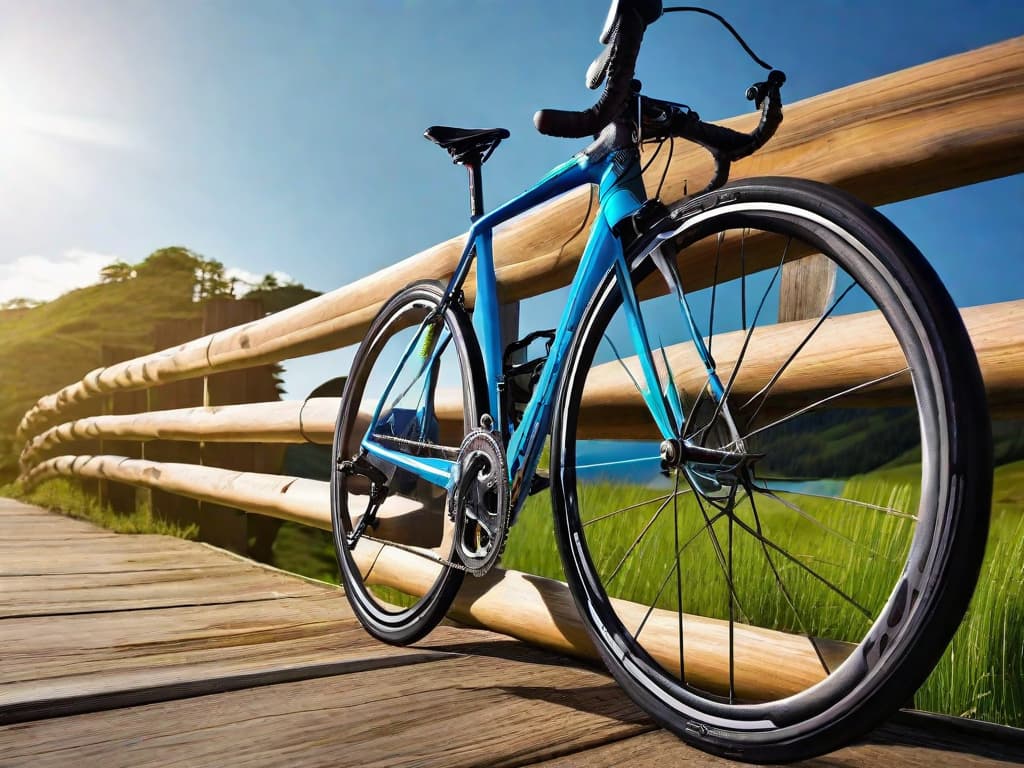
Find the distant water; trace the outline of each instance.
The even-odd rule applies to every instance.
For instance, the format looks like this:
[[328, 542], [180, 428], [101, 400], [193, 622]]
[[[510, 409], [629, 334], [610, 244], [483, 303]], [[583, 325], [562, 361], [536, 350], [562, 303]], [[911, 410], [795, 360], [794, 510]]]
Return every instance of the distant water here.
[[[660, 441], [630, 441], [590, 440], [577, 443], [577, 476], [585, 482], [618, 482], [664, 488], [672, 487], [672, 481], [660, 472]], [[841, 494], [846, 483], [845, 479], [817, 479], [813, 480], [772, 480], [769, 484], [772, 488], [831, 496]]]

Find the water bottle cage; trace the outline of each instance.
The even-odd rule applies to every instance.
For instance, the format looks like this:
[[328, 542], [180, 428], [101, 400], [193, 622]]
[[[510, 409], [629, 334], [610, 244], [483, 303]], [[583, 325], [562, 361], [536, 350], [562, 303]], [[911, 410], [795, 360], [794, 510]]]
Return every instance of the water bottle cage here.
[[[547, 361], [555, 335], [554, 329], [533, 332], [522, 339], [508, 345], [503, 356], [503, 370], [507, 391], [508, 417], [514, 429], [521, 421], [526, 407], [540, 378], [544, 366]], [[524, 362], [514, 362], [514, 358], [520, 353], [526, 352], [531, 344], [540, 339], [546, 339], [543, 355]]]

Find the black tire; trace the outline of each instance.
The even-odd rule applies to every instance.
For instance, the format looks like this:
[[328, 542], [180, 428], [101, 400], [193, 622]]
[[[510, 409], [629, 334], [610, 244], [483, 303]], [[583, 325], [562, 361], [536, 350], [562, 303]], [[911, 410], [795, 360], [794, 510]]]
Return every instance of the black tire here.
[[[671, 291], [672, 274], [648, 256], [662, 245], [679, 248], [681, 280], [689, 305], [742, 306], [742, 330], [723, 341], [720, 314], [708, 330], [728, 397], [719, 409], [703, 378], [680, 376], [685, 344], [663, 355], [647, 331], [662, 386], [670, 377], [689, 415], [681, 433], [702, 446], [734, 452], [714, 465], [692, 459], [668, 471], [668, 492], [647, 501], [636, 474], [626, 483], [593, 474], [613, 471], [606, 456], [594, 471], [595, 435], [619, 438], [616, 414], [646, 410], [623, 372], [628, 392], [591, 422], [582, 404], [582, 392], [596, 392], [622, 359], [611, 342], [620, 330], [622, 297], [613, 270], [592, 299], [564, 361], [552, 434], [551, 476], [555, 524], [565, 574], [591, 637], [613, 676], [641, 707], [684, 740], [706, 751], [744, 761], [783, 762], [825, 753], [863, 734], [911, 698], [938, 660], [962, 618], [977, 580], [987, 534], [992, 481], [990, 424], [979, 368], [959, 313], [931, 267], [903, 234], [879, 213], [835, 188], [801, 180], [766, 178], [736, 182], [681, 205], [626, 250], [632, 282]], [[905, 358], [884, 379], [872, 365], [877, 349], [863, 356], [862, 388], [807, 393], [784, 384], [799, 370], [792, 362], [836, 342], [852, 324], [871, 321], [896, 335], [888, 354]], [[817, 250], [844, 272], [820, 311], [820, 318], [769, 327], [756, 297], [773, 295], [783, 260]], [[680, 617], [703, 600], [722, 623], [703, 623], [725, 650], [710, 651], [710, 673], [695, 662], [696, 625]], [[764, 635], [744, 646], [745, 625], [784, 631], [806, 645], [754, 662]], [[629, 442], [636, 466], [657, 466], [661, 436], [644, 427], [656, 440]], [[641, 302], [646, 324], [664, 317], [665, 297]], [[876, 339], [855, 334], [845, 357]], [[770, 339], [794, 341], [788, 352], [774, 353]], [[703, 246], [715, 264], [686, 260]], [[807, 670], [807, 680], [782, 679], [792, 669]], [[917, 440], [920, 469], [904, 442]], [[602, 369], [600, 358], [610, 344], [613, 355]], [[827, 644], [825, 631], [848, 644]], [[872, 301], [881, 313], [860, 315]], [[835, 485], [807, 487], [808, 478]], [[645, 379], [633, 368], [636, 391]], [[663, 639], [681, 636], [678, 650]], [[778, 304], [790, 312], [790, 294]], [[614, 598], [640, 603], [644, 612]], [[838, 435], [844, 450], [830, 450]], [[731, 390], [732, 366], [740, 371]], [[758, 358], [758, 342], [770, 357]]]
[[[456, 552], [448, 545], [452, 542], [447, 493], [376, 457], [369, 461], [388, 478], [388, 497], [382, 509], [404, 503], [411, 511], [402, 526], [400, 518], [385, 519], [382, 524], [365, 530], [356, 546], [378, 553], [364, 556], [365, 573], [347, 542], [359, 517], [352, 505], [356, 500], [365, 505], [369, 487], [366, 477], [340, 472], [339, 463], [356, 458], [367, 424], [359, 419], [360, 410], [372, 413], [385, 394], [392, 399], [382, 409], [378, 423], [397, 446], [414, 434], [421, 447], [408, 449], [424, 456], [435, 452], [450, 457], [457, 453], [463, 435], [477, 423], [487, 404], [481, 357], [468, 315], [456, 302], [443, 315], [443, 323], [428, 334], [424, 320], [436, 311], [443, 295], [443, 286], [431, 280], [410, 284], [387, 302], [372, 323], [356, 355], [344, 391], [335, 430], [331, 479], [332, 526], [345, 592], [355, 614], [371, 635], [390, 644], [409, 644], [423, 637], [444, 617], [464, 578]], [[421, 594], [380, 583], [380, 552], [396, 552], [418, 556], [438, 566], [431, 585]], [[443, 420], [431, 417], [438, 381], [450, 386], [455, 378], [458, 384], [444, 388], [450, 399], [461, 390], [463, 420]], [[425, 365], [419, 351], [412, 352], [391, 388], [387, 387], [408, 344], [417, 344], [416, 350], [439, 349], [437, 367]], [[424, 383], [429, 367], [438, 376], [433, 387]], [[413, 401], [395, 394], [403, 389]], [[388, 550], [379, 549], [380, 544], [393, 546]], [[432, 407], [420, 411], [428, 400]], [[415, 408], [402, 407], [415, 401]]]

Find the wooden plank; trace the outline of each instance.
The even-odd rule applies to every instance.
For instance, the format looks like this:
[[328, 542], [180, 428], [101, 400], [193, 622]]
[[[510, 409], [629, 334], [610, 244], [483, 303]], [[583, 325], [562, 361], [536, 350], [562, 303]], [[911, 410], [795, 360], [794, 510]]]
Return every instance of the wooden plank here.
[[134, 572], [173, 568], [217, 565], [223, 563], [222, 556], [212, 550], [184, 550], [169, 545], [175, 540], [166, 537], [152, 537], [168, 541], [167, 549], [160, 549], [149, 542], [133, 543], [129, 541], [114, 540], [113, 546], [105, 547], [111, 540], [103, 539], [83, 548], [83, 542], [62, 540], [49, 543], [42, 547], [29, 547], [7, 550], [0, 560], [0, 576]]
[[[876, 205], [1024, 171], [1024, 134], [1018, 128], [1024, 120], [1024, 36], [1007, 41], [898, 72], [788, 105], [784, 124], [764, 150], [734, 166], [733, 177], [779, 175], [818, 179], [847, 189]], [[90, 373], [81, 380], [39, 400], [18, 425], [20, 438], [27, 439], [56, 422], [62, 409], [109, 391], [142, 388], [216, 371], [234, 370], [333, 349], [360, 341], [381, 303], [410, 280], [426, 277], [447, 279], [453, 272], [466, 237], [460, 235], [359, 281], [292, 308], [239, 327]], [[579, 189], [517, 219], [495, 234], [495, 253], [500, 299], [506, 302], [542, 293], [569, 283], [585, 243], [592, 190]], [[699, 147], [677, 146], [668, 175], [664, 199], [677, 200], [687, 179], [693, 189], [710, 175], [710, 160]], [[749, 131], [758, 119], [749, 113], [723, 122], [731, 127]], [[663, 166], [655, 162], [648, 179], [660, 178]], [[466, 284], [467, 298], [472, 301], [475, 283]]]
[[323, 591], [307, 582], [238, 562], [214, 566], [157, 570], [132, 573], [115, 572], [98, 574], [11, 576], [0, 578], [0, 618], [107, 611], [107, 612], [196, 605], [213, 605], [259, 601], [318, 594]]
[[[339, 590], [326, 588], [323, 594], [262, 602], [102, 613], [7, 619], [0, 621], [0, 647], [4, 648], [4, 664], [0, 671], [0, 721], [10, 722], [72, 711], [77, 712], [229, 689], [241, 678], [247, 687], [268, 675], [273, 682], [291, 668], [304, 668], [298, 675], [337, 674], [321, 664], [357, 661], [367, 664], [424, 652], [385, 645], [370, 637], [355, 620]], [[465, 630], [443, 628], [439, 637], [463, 636]]]
[[[91, 539], [116, 537], [118, 534], [112, 531], [94, 527], [88, 524], [81, 526], [67, 526], [49, 521], [31, 521], [20, 519], [5, 519], [0, 522], [0, 535], [2, 539], [1, 543], [14, 540], [45, 540], [52, 536], [57, 535], [69, 536], [77, 540], [85, 538]], [[72, 524], [79, 521], [69, 520]]]
[[[0, 722], [10, 722], [143, 703], [444, 658], [449, 651], [397, 649], [374, 641], [356, 622], [340, 590], [257, 565], [225, 552], [166, 536], [83, 537], [63, 542], [0, 542], [0, 558], [7, 572], [33, 567], [44, 575], [0, 577], [0, 646], [5, 663], [0, 669]], [[32, 521], [58, 527], [75, 522], [56, 515], [31, 515]], [[466, 632], [448, 627], [440, 630], [436, 641], [464, 639]], [[121, 566], [138, 564], [139, 559], [157, 567], [121, 571]]]
[[38, 506], [26, 503], [13, 499], [0, 497], [0, 517], [13, 516], [23, 516], [45, 518], [50, 517], [50, 513], [46, 510]]
[[605, 675], [565, 665], [563, 660], [551, 658], [540, 662], [472, 657], [339, 676], [122, 710], [116, 718], [88, 715], [0, 728], [0, 754], [15, 762], [29, 760], [36, 766], [76, 763], [129, 766], [180, 764], [209, 765], [228, 761], [235, 766], [272, 766], [300, 762], [304, 766], [509, 766], [588, 748], [650, 729], [650, 722]]
[[[855, 744], [822, 757], [795, 763], [806, 768], [877, 768], [882, 765], [897, 768], [994, 768], [998, 766], [1020, 765], [1024, 760], [1019, 734], [1012, 733], [1013, 729], [1004, 729], [1009, 739], [978, 738], [980, 734], [969, 735], [948, 727], [942, 728], [931, 727], [920, 718], [905, 718], [901, 724], [886, 724]], [[659, 730], [554, 760], [531, 763], [532, 768], [573, 768], [585, 764], [589, 768], [620, 768], [625, 765], [635, 768], [663, 768], [668, 765], [691, 766], [695, 768], [723, 768], [748, 764], [706, 754], [688, 746], [667, 731]], [[1018, 740], [1016, 745], [1011, 742], [1010, 737]]]

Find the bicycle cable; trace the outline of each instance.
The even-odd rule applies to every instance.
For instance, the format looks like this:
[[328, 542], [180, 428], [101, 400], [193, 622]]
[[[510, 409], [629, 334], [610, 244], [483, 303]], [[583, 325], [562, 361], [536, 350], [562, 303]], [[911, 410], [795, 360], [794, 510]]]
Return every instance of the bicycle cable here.
[[692, 12], [704, 14], [716, 19], [730, 32], [754, 61], [766, 70], [771, 70], [774, 68], [758, 57], [755, 53], [730, 23], [722, 16], [708, 9], [694, 6], [675, 6], [662, 9], [663, 13], [680, 12]]

